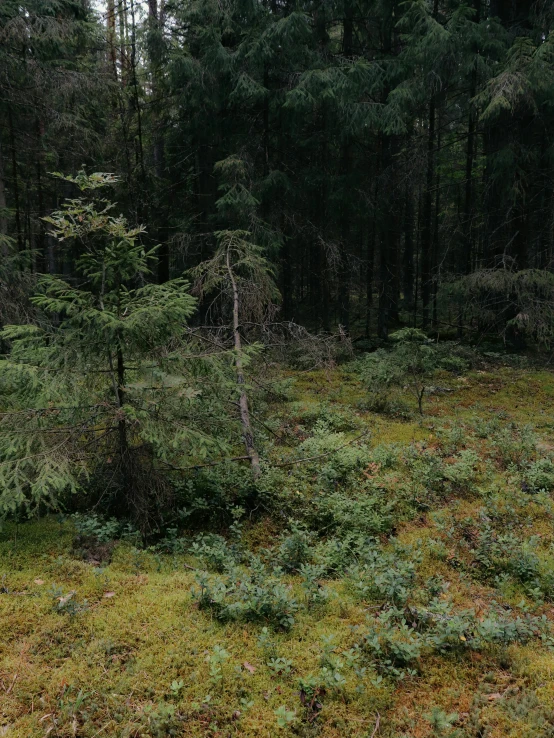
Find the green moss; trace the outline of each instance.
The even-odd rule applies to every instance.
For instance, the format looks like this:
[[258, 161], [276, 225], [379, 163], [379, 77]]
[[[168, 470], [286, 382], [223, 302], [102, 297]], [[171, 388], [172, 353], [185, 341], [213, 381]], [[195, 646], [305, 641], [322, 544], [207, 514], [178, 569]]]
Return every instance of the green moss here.
[[[547, 639], [483, 651], [423, 656], [413, 677], [397, 682], [386, 677], [379, 682], [375, 663], [363, 663], [367, 671], [358, 677], [354, 668], [341, 667], [345, 685], [321, 690], [315, 715], [301, 703], [299, 680], [320, 682], [324, 639], [333, 636], [334, 658], [342, 659], [383, 603], [360, 601], [345, 577], [322, 581], [330, 594], [324, 604], [305, 608], [301, 578], [294, 572], [283, 579], [301, 605], [290, 632], [269, 629], [270, 650], [259, 643], [263, 623], [219, 622], [210, 611], [199, 610], [190, 594], [195, 580], [190, 557], [162, 556], [119, 543], [108, 566], [96, 566], [77, 559], [72, 547], [74, 527], [53, 517], [18, 525], [6, 524], [0, 534], [0, 733], [15, 738], [79, 735], [83, 738], [164, 735], [269, 737], [291, 735], [337, 738], [371, 736], [379, 713], [381, 737], [408, 735], [420, 738], [433, 735], [428, 715], [434, 707], [461, 714], [460, 737], [471, 738], [486, 728], [489, 738], [542, 736], [535, 725], [550, 718], [540, 710], [554, 708], [554, 659]], [[349, 469], [346, 481], [332, 476], [332, 454], [315, 465], [286, 468], [276, 479], [293, 509], [320, 499], [324, 482], [351, 499], [381, 492], [383, 500], [399, 500], [395, 545], [382, 538], [384, 552], [399, 546], [419, 554], [411, 603], [423, 608], [429, 583], [438, 583], [438, 601], [450, 602], [455, 610], [473, 609], [482, 617], [498, 603], [523, 616], [522, 605], [551, 620], [551, 603], [534, 601], [523, 583], [512, 579], [505, 588], [479, 576], [474, 563], [471, 521], [490, 518], [497, 534], [511, 531], [527, 540], [532, 534], [541, 536], [537, 551], [542, 572], [552, 570], [552, 520], [550, 495], [528, 495], [521, 490], [521, 471], [504, 469], [493, 454], [493, 438], [475, 434], [475, 417], [486, 423], [494, 416], [521, 425], [530, 422], [539, 436], [535, 454], [549, 453], [554, 383], [549, 372], [497, 368], [457, 378], [443, 374], [436, 383], [454, 390], [429, 396], [427, 416], [408, 420], [361, 411], [364, 394], [351, 373], [341, 369], [298, 374], [291, 399], [269, 409], [290, 432], [285, 446], [277, 444], [271, 452], [277, 461], [289, 459], [319, 421], [337, 426], [328, 430], [347, 442], [369, 429], [368, 455], [378, 446], [397, 444], [390, 469], [384, 461], [358, 466], [366, 451], [342, 455], [338, 461]], [[410, 467], [403, 455], [407, 449], [431, 453], [444, 465], [455, 463], [458, 445], [480, 454], [476, 480], [463, 493], [451, 486], [419, 507], [407, 502]], [[269, 514], [246, 523], [241, 543], [253, 552], [276, 545], [285, 521]], [[73, 595], [80, 608], [74, 615], [56, 611], [55, 586]], [[273, 657], [284, 657], [292, 663], [289, 674], [273, 673], [266, 663]], [[276, 712], [282, 705], [296, 714], [288, 728], [278, 728]], [[229, 654], [216, 671], [212, 660], [218, 646]], [[439, 431], [441, 426], [464, 429], [460, 437]], [[398, 399], [411, 401], [401, 390]]]

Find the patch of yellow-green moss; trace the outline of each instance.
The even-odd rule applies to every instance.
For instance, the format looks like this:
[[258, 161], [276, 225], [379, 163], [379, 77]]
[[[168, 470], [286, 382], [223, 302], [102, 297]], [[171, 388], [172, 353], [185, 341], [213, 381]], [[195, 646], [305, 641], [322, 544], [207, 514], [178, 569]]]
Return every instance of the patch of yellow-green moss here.
[[[206, 611], [200, 611], [190, 593], [196, 577], [188, 558], [155, 556], [120, 543], [109, 566], [96, 566], [78, 560], [72, 550], [73, 530], [70, 524], [49, 518], [20, 525], [7, 524], [0, 534], [0, 734], [13, 738], [42, 738], [47, 735], [115, 738], [159, 735], [147, 709], [172, 704], [181, 718], [176, 735], [251, 738], [293, 735], [304, 709], [299, 697], [299, 680], [319, 671], [322, 638], [333, 634], [338, 650], [350, 648], [356, 637], [352, 629], [363, 625], [368, 611], [340, 580], [327, 582], [331, 597], [325, 606], [300, 611], [290, 632], [271, 633], [277, 654], [292, 661], [291, 675], [273, 675], [267, 665], [268, 657], [258, 643], [261, 625], [249, 623], [222, 624]], [[475, 719], [489, 738], [527, 738], [540, 708], [508, 709], [529, 692], [548, 708], [554, 709], [554, 652], [545, 644], [535, 640], [527, 645], [511, 646], [504, 652], [426, 658], [419, 676], [397, 683], [365, 680], [363, 692], [350, 673], [345, 688], [325, 695], [316, 722], [304, 721], [300, 735], [339, 738], [370, 737], [379, 721], [379, 736], [432, 737], [429, 715], [434, 707], [458, 713], [460, 729]], [[534, 426], [546, 448], [551, 442], [554, 379], [549, 372], [495, 368], [458, 378], [439, 376], [436, 383], [454, 391], [429, 395], [425, 415], [402, 419], [363, 411], [364, 392], [349, 374], [339, 369], [296, 374], [292, 400], [271, 409], [285, 421], [301, 426], [305, 417], [313, 418], [322, 406], [344, 412], [353, 421], [347, 439], [368, 429], [371, 445], [433, 443], [437, 425], [500, 416]], [[453, 567], [446, 556], [434, 556], [428, 542], [438, 534], [428, 511], [398, 527], [397, 540], [423, 552], [418, 578], [439, 577], [448, 582], [448, 594], [457, 608], [484, 612], [498, 593], [490, 586]], [[279, 534], [279, 527], [269, 516], [245, 527], [244, 543], [253, 551], [264, 547]], [[443, 500], [442, 509], [457, 519], [479, 515], [482, 499]], [[541, 552], [544, 564], [550, 566], [551, 523], [534, 512], [530, 502], [530, 533], [541, 535], [546, 542]], [[222, 668], [222, 681], [210, 677], [208, 660], [217, 645], [230, 654]], [[72, 616], [55, 610], [60, 591], [73, 592], [81, 610]], [[282, 706], [297, 713], [289, 728], [278, 728], [276, 710]], [[517, 589], [505, 596], [506, 606], [516, 607], [524, 595]], [[303, 597], [297, 576], [287, 579], [296, 597]], [[554, 614], [548, 602], [537, 610], [550, 620]], [[401, 391], [398, 396], [413, 407], [411, 395]], [[289, 442], [274, 453], [290, 452], [295, 446]]]

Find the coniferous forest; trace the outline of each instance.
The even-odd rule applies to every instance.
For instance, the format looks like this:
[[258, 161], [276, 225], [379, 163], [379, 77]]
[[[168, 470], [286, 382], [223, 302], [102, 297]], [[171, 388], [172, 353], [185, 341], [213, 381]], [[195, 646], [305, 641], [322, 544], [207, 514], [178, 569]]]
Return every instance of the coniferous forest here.
[[554, 734], [554, 133], [554, 2], [543, 0], [0, 0], [0, 737], [158, 738], [164, 736], [346, 738], [552, 738]]

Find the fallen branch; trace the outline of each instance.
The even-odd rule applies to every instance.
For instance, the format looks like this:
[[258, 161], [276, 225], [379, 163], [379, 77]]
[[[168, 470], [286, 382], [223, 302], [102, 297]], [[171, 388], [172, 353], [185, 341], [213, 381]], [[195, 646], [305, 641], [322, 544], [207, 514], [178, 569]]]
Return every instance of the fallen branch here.
[[[355, 438], [350, 440], [338, 447], [329, 451], [310, 457], [306, 457], [276, 464], [272, 464], [273, 467], [284, 467], [317, 459], [328, 456], [360, 440], [368, 435], [371, 431], [367, 430]], [[233, 462], [246, 460], [250, 460], [251, 457], [247, 455], [231, 457], [216, 461], [203, 464], [198, 464], [186, 467], [178, 467], [173, 465], [166, 461], [165, 464], [175, 471], [191, 471], [203, 468], [211, 467], [229, 462]]]
[[380, 715], [381, 714], [377, 713], [377, 717], [375, 726], [373, 731], [371, 735], [371, 738], [375, 738], [380, 726]]
[[15, 674], [12, 681], [10, 685], [6, 691], [6, 695], [9, 695], [12, 690], [19, 675], [17, 674], [19, 673], [15, 673]]
[[173, 465], [168, 462], [163, 462], [167, 465], [173, 470], [178, 471], [189, 471], [218, 465], [223, 464], [228, 462], [232, 462], [244, 460], [250, 460], [250, 456], [246, 455], [242, 455], [244, 456], [231, 457], [216, 461], [203, 464], [198, 464], [187, 467], [178, 467]]
[[325, 457], [337, 452], [342, 449], [360, 440], [369, 434], [371, 432], [367, 430], [359, 436], [343, 444], [335, 449], [330, 450], [330, 451], [315, 455], [310, 457], [306, 457], [278, 464], [273, 464], [274, 467], [283, 467], [314, 460]]

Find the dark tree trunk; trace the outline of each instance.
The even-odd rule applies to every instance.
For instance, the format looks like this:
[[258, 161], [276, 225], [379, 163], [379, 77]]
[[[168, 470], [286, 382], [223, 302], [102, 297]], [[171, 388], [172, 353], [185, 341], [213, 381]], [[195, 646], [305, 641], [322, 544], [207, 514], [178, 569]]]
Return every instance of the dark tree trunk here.
[[12, 164], [12, 171], [13, 189], [15, 212], [16, 238], [19, 251], [22, 251], [24, 247], [21, 220], [21, 216], [19, 192], [19, 183], [16, 150], [15, 138], [13, 121], [11, 107], [8, 106], [8, 118], [10, 141]]
[[342, 147], [342, 160], [341, 164], [343, 184], [341, 210], [341, 237], [339, 261], [338, 284], [339, 323], [347, 334], [350, 330], [350, 270], [349, 257], [350, 235], [350, 209], [348, 204], [350, 195], [348, 185], [350, 170], [350, 155], [349, 142], [345, 141]]
[[403, 283], [404, 303], [405, 309], [409, 312], [413, 311], [414, 293], [414, 202], [410, 184], [408, 184], [405, 191], [404, 214], [404, 219], [403, 223], [404, 235], [403, 272]]
[[0, 257], [7, 258], [9, 253], [8, 242], [7, 237], [8, 233], [7, 208], [4, 163], [2, 142], [0, 138]]
[[422, 327], [427, 328], [429, 321], [429, 311], [432, 282], [432, 192], [434, 180], [435, 127], [435, 116], [436, 108], [434, 98], [429, 105], [426, 177], [426, 183], [424, 195], [421, 238], [421, 288], [422, 310]]
[[376, 218], [374, 214], [371, 222], [371, 226], [367, 241], [366, 268], [366, 310], [365, 333], [366, 337], [369, 338], [371, 329], [371, 312], [373, 300], [373, 288], [374, 266], [375, 251], [376, 231]]

